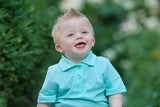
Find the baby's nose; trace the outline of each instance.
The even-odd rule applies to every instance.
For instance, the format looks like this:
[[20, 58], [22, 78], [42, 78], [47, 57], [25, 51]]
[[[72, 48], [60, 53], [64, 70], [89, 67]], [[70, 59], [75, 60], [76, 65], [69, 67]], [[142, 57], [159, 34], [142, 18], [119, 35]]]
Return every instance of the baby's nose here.
[[82, 39], [83, 38], [81, 34], [78, 33], [77, 35], [77, 39]]

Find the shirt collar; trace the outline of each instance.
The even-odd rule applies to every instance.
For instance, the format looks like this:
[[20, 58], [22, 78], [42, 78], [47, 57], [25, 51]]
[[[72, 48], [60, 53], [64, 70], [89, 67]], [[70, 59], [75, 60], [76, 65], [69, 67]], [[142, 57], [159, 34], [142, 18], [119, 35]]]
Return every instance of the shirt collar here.
[[96, 58], [96, 55], [94, 54], [93, 53], [92, 51], [90, 52], [89, 53], [85, 59], [80, 62], [81, 63], [76, 64], [69, 60], [65, 57], [64, 58], [63, 54], [58, 64], [62, 71], [68, 71], [66, 70], [70, 69], [75, 66], [79, 64], [85, 64], [89, 66], [94, 66]]

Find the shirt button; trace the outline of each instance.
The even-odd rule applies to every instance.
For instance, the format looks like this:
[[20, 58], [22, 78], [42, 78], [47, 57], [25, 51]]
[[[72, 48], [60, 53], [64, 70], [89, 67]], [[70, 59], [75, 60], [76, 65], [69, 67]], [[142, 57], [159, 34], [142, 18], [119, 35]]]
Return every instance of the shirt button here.
[[78, 78], [81, 79], [81, 75], [79, 73]]

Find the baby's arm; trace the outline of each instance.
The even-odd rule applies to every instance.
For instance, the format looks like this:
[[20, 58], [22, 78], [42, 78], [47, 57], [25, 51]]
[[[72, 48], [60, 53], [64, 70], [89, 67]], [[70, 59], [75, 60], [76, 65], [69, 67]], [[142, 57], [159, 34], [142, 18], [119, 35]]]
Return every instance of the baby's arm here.
[[110, 106], [108, 107], [122, 107], [122, 94], [117, 94], [109, 96], [109, 104]]
[[37, 106], [38, 107], [51, 107], [51, 104], [38, 103]]

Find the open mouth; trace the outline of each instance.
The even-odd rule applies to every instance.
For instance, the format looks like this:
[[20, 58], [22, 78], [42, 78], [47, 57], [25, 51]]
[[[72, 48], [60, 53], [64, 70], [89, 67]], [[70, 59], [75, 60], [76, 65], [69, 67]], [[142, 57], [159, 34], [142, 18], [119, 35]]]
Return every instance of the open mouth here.
[[74, 46], [78, 48], [82, 48], [87, 44], [83, 42], [79, 42], [81, 43], [78, 43]]

